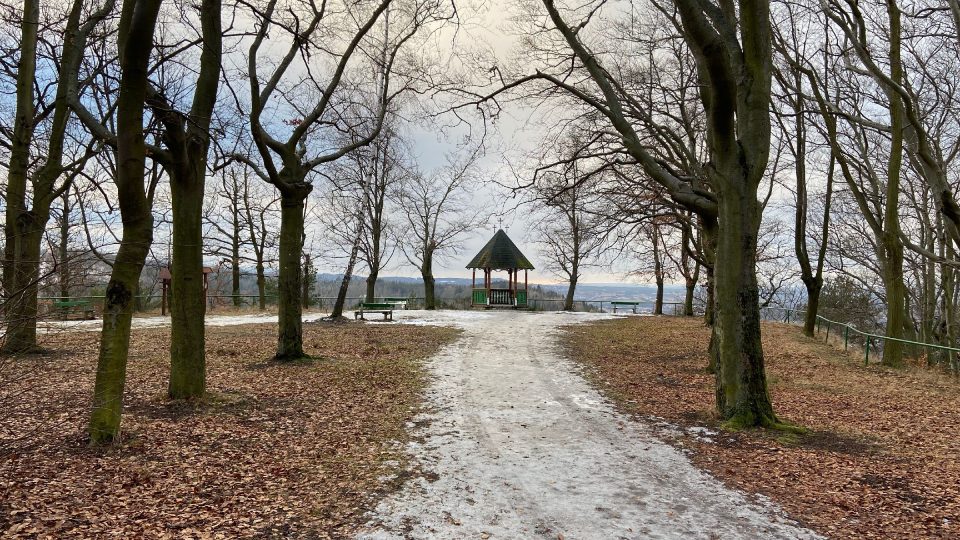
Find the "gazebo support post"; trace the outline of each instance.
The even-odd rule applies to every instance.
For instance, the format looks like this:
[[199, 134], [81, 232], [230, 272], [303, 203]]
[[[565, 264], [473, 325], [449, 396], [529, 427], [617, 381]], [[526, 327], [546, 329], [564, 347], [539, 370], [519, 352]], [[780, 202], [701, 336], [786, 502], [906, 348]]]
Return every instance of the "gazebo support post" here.
[[491, 289], [491, 281], [492, 283], [491, 274], [491, 270], [488, 268], [484, 269], [485, 275], [486, 298], [486, 302], [489, 306], [491, 299], [490, 300]]

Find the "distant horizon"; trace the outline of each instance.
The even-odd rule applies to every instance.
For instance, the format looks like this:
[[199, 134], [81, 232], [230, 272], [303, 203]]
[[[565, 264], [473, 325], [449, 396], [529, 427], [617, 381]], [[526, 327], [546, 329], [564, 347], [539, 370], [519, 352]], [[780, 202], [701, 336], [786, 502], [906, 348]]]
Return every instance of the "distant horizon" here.
[[[635, 282], [597, 281], [585, 281], [579, 280], [577, 286], [633, 287], [638, 288], [656, 288], [656, 283]], [[377, 280], [386, 280], [419, 281], [423, 279], [419, 276], [387, 275], [380, 275]], [[531, 280], [528, 282], [530, 286], [566, 286], [568, 281], [559, 280], [555, 281], [537, 281]], [[472, 277], [446, 276], [436, 276], [435, 274], [434, 279], [438, 282], [445, 280], [452, 281], [470, 281]], [[323, 272], [316, 275], [321, 278], [327, 277], [331, 278], [338, 279], [344, 274], [340, 273]], [[664, 287], [684, 287], [683, 283], [679, 282], [667, 282]], [[368, 274], [360, 273], [354, 273], [353, 278], [366, 278]], [[500, 279], [506, 281], [506, 276], [500, 278], [495, 276], [494, 280]]]

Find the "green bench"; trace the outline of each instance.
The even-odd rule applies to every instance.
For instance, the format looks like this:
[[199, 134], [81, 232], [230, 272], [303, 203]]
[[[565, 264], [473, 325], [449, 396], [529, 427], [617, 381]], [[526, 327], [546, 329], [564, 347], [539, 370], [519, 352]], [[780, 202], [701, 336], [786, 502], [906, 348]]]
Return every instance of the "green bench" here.
[[613, 301], [609, 303], [613, 306], [613, 313], [617, 313], [618, 307], [622, 308], [631, 307], [632, 313], [637, 314], [637, 309], [642, 302], [636, 301]]
[[366, 313], [382, 313], [384, 316], [384, 320], [393, 320], [393, 315], [394, 305], [390, 303], [367, 303], [365, 302], [360, 304], [360, 308], [355, 311], [355, 320], [358, 319], [365, 320], [364, 315]]
[[68, 320], [70, 313], [82, 313], [84, 318], [90, 320], [94, 319], [95, 315], [92, 303], [88, 300], [58, 300], [53, 302], [54, 309], [59, 312], [63, 320]]

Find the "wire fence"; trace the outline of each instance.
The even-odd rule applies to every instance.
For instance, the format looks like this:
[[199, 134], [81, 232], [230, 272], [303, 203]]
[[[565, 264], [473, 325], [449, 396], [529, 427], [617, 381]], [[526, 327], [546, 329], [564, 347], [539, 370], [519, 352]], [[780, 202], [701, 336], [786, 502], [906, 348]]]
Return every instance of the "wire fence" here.
[[[873, 357], [882, 358], [884, 345], [889, 342], [905, 344], [913, 356], [927, 355], [928, 364], [937, 363], [930, 361], [938, 354], [940, 362], [950, 367], [952, 371], [960, 371], [960, 348], [891, 337], [863, 331], [849, 324], [833, 320], [817, 315], [815, 329], [816, 335], [823, 336], [824, 342], [829, 342], [832, 334], [835, 341], [843, 340], [844, 351], [858, 346], [863, 352], [864, 365], [869, 365]], [[806, 314], [806, 310], [797, 310], [779, 307], [768, 307], [761, 310], [761, 314], [764, 319], [799, 325], [803, 324]]]

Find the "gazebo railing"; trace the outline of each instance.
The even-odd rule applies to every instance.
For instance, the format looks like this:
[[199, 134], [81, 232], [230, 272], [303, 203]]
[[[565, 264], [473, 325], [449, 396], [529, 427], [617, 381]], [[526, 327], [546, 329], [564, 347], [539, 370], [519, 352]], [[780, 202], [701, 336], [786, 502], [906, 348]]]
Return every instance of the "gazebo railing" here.
[[472, 294], [472, 303], [475, 305], [487, 305], [487, 290], [484, 288], [474, 288]]
[[474, 288], [472, 292], [472, 304], [475, 306], [514, 306], [514, 305], [523, 307], [527, 305], [527, 291], [522, 289], [514, 291], [508, 288]]
[[509, 289], [497, 289], [491, 288], [489, 291], [490, 296], [489, 301], [489, 305], [513, 305], [513, 292]]

